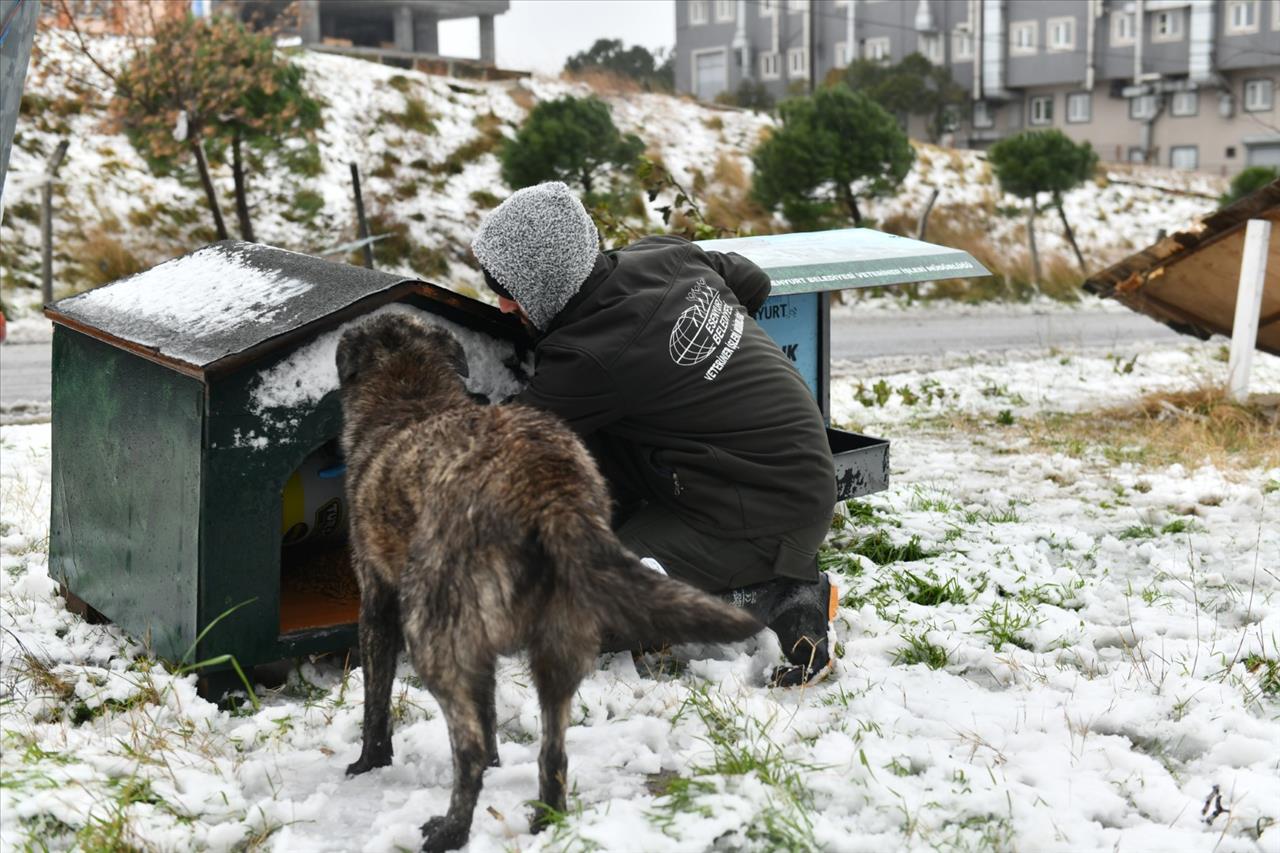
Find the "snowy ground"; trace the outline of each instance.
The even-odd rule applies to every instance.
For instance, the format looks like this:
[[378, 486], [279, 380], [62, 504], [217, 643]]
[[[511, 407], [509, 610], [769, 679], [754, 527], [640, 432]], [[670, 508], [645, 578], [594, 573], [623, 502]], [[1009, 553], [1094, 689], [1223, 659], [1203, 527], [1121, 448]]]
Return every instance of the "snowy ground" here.
[[[538, 704], [519, 659], [503, 662], [498, 695], [502, 767], [487, 772], [470, 850], [891, 850], [898, 849], [1275, 851], [1280, 841], [1280, 470], [1107, 464], [1100, 453], [1056, 456], [1004, 438], [998, 428], [954, 435], [926, 426], [943, 415], [1012, 416], [1113, 407], [1150, 390], [1191, 387], [1224, 374], [1216, 343], [1181, 343], [1114, 352], [1037, 352], [1009, 363], [980, 358], [865, 364], [837, 380], [832, 397], [836, 418], [894, 439], [892, 488], [848, 507], [825, 559], [844, 589], [839, 669], [826, 684], [798, 692], [767, 691], [761, 676], [779, 653], [772, 638], [727, 648], [681, 648], [672, 659], [608, 656], [582, 685], [568, 738], [572, 795], [565, 820], [539, 837], [529, 835], [525, 804], [536, 792]], [[327, 661], [301, 661], [283, 690], [260, 689], [261, 711], [223, 712], [194, 695], [193, 676], [173, 677], [114, 628], [90, 626], [65, 611], [46, 576], [49, 427], [40, 425], [0, 428], [1, 709], [0, 848], [133, 845], [161, 850], [268, 848], [283, 851], [417, 849], [419, 824], [445, 807], [451, 773], [444, 726], [435, 703], [403, 666], [395, 692], [395, 765], [352, 780], [342, 770], [358, 753], [362, 677]], [[1254, 387], [1280, 392], [1280, 359], [1259, 356]]]

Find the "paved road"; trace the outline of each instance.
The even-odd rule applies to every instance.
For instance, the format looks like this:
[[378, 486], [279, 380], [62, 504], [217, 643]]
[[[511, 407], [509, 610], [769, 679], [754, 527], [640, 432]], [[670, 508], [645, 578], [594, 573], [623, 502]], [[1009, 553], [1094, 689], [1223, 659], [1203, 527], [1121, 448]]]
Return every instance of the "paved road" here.
[[1121, 313], [1094, 311], [1041, 314], [1007, 314], [995, 310], [969, 316], [922, 313], [897, 316], [871, 315], [863, 317], [843, 313], [833, 316], [831, 354], [833, 360], [845, 359], [854, 360], [885, 356], [938, 355], [949, 352], [963, 352], [1044, 349], [1052, 347], [1109, 347], [1150, 340], [1173, 339], [1180, 337], [1167, 327], [1143, 315], [1128, 311]]
[[47, 403], [50, 397], [51, 347], [48, 342], [38, 343], [7, 343], [0, 346], [0, 408], [8, 409], [17, 404], [29, 402]]
[[[838, 314], [832, 320], [832, 358], [852, 360], [885, 356], [938, 355], [949, 352], [996, 351], [1060, 347], [1107, 347], [1142, 341], [1177, 338], [1176, 333], [1140, 314], [1086, 311], [1044, 314], [1006, 314], [996, 309], [969, 316], [926, 312], [889, 315]], [[47, 405], [50, 393], [50, 345], [46, 343], [11, 343], [0, 346], [0, 409], [11, 410], [19, 403], [35, 402]]]

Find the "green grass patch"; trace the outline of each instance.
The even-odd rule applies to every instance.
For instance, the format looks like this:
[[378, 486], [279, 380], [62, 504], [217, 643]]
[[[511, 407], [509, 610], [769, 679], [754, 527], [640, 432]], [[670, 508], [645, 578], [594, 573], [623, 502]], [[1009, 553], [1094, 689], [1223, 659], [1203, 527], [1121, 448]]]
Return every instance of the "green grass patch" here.
[[906, 633], [902, 635], [905, 645], [896, 652], [894, 658], [894, 664], [910, 665], [923, 664], [934, 670], [944, 669], [948, 662], [948, 653], [944, 648], [928, 640], [926, 632], [922, 631], [917, 634]]
[[1271, 659], [1255, 654], [1251, 654], [1245, 658], [1243, 662], [1247, 670], [1258, 679], [1258, 692], [1271, 697], [1280, 697], [1280, 661]]
[[1200, 527], [1192, 520], [1182, 518], [1178, 518], [1165, 524], [1159, 532], [1164, 535], [1176, 534], [1199, 531]]
[[922, 575], [909, 571], [901, 571], [894, 574], [897, 587], [905, 598], [913, 603], [923, 606], [937, 606], [945, 603], [956, 604], [968, 603], [970, 597], [955, 578], [950, 578], [942, 583], [932, 571]]
[[855, 540], [844, 546], [843, 550], [866, 557], [881, 566], [901, 562], [912, 562], [938, 556], [939, 552], [926, 549], [922, 546], [918, 537], [913, 535], [906, 543], [895, 543], [886, 531], [881, 530]]
[[987, 637], [996, 651], [1001, 651], [1005, 645], [1013, 645], [1026, 650], [1031, 650], [1031, 645], [1020, 633], [1033, 626], [1033, 621], [1027, 613], [1011, 609], [1008, 601], [994, 603], [979, 616], [976, 634]]
[[752, 776], [770, 789], [774, 796], [744, 824], [741, 831], [749, 849], [801, 851], [819, 850], [812, 824], [813, 795], [805, 783], [805, 774], [819, 768], [789, 758], [769, 735], [775, 719], [760, 720], [750, 715], [730, 697], [701, 686], [694, 688], [673, 719], [673, 724], [690, 713], [696, 715], [706, 729], [705, 739], [712, 749], [712, 761], [691, 767], [687, 777], [672, 777], [661, 781], [663, 794], [649, 813], [649, 819], [665, 833], [672, 834], [677, 817], [682, 814], [708, 816], [706, 797], [718, 790], [712, 777], [723, 777], [727, 782], [734, 777]]

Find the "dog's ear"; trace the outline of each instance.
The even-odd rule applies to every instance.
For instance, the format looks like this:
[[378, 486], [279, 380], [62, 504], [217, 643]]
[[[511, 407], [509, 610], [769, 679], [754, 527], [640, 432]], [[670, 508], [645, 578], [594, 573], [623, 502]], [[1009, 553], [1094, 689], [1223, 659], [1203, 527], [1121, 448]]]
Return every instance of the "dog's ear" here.
[[361, 365], [360, 352], [368, 342], [361, 341], [357, 330], [350, 330], [341, 336], [336, 352], [336, 364], [340, 385], [346, 385], [358, 375]]
[[464, 348], [462, 346], [453, 335], [446, 335], [447, 340], [446, 349], [446, 356], [450, 364], [462, 379], [469, 378], [469, 367]]

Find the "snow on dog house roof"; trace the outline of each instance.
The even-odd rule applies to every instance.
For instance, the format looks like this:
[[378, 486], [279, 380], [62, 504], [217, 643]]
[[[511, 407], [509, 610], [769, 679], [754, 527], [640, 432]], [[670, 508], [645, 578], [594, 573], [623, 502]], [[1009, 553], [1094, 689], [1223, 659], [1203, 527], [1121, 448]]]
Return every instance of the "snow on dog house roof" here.
[[53, 321], [197, 378], [253, 360], [309, 335], [320, 322], [329, 327], [418, 290], [444, 302], [460, 301], [455, 294], [412, 278], [335, 263], [260, 244], [228, 241], [215, 243], [131, 277], [51, 304], [44, 312]]
[[1280, 356], [1280, 179], [1178, 232], [1168, 236], [1087, 279], [1083, 285], [1089, 292], [1112, 298], [1183, 333], [1206, 339], [1215, 333], [1231, 336], [1246, 226], [1249, 219], [1266, 219], [1273, 222], [1256, 347]]

